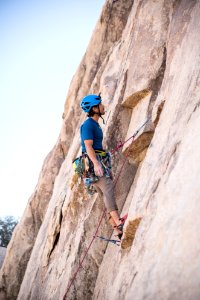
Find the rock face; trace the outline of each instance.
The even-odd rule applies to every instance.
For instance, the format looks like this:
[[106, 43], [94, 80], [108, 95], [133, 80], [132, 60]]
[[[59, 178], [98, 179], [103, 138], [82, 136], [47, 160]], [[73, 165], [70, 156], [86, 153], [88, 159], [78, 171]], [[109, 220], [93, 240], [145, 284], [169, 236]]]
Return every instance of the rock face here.
[[4, 247], [0, 247], [0, 269], [2, 265], [6, 254], [6, 248]]
[[[200, 195], [199, 191], [200, 179], [200, 134], [200, 34], [200, 1], [173, 0], [125, 1], [106, 1], [85, 55], [72, 81], [66, 101], [62, 127], [57, 144], [47, 157], [40, 175], [37, 188], [28, 204], [21, 222], [16, 226], [1, 272], [0, 299], [63, 299], [65, 294], [67, 299], [185, 299], [200, 300]], [[113, 157], [113, 172], [116, 180], [120, 174], [116, 187], [116, 199], [122, 215], [128, 211], [122, 242], [120, 247], [97, 240], [94, 241], [80, 267], [80, 262], [86, 253], [102, 214], [104, 206], [100, 195], [88, 196], [82, 184], [79, 184], [71, 169], [71, 161], [80, 154], [79, 126], [85, 117], [80, 111], [79, 104], [82, 97], [89, 93], [98, 93], [100, 90], [107, 105], [106, 127], [102, 124], [104, 132], [104, 147], [111, 150], [122, 140], [126, 140], [121, 152], [117, 152]], [[104, 216], [98, 234], [109, 237], [113, 234]], [[75, 273], [76, 279], [70, 284]]]

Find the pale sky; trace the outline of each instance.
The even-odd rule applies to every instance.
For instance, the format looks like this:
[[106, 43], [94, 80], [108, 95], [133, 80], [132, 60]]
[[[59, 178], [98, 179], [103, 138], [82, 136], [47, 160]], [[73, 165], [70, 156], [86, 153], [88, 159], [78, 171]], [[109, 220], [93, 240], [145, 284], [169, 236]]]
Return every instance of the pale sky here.
[[75, 0], [71, 1], [65, 0], [0, 0], [0, 122], [0, 146], [1, 150], [0, 161], [0, 217], [11, 215], [17, 218], [21, 217], [28, 201], [36, 186], [39, 174], [46, 156], [55, 144], [59, 134], [62, 122], [62, 114], [67, 93], [70, 82], [85, 52], [91, 36], [104, 4], [106, 0]]

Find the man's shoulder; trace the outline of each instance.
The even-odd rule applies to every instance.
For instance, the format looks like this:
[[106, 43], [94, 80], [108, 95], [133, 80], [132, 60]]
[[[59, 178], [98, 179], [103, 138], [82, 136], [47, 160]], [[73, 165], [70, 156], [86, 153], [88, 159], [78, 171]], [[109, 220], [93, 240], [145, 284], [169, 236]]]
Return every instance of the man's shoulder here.
[[88, 126], [93, 126], [94, 124], [93, 120], [90, 118], [86, 119], [82, 124], [81, 127], [85, 125]]
[[89, 117], [88, 119], [84, 121], [80, 128], [81, 137], [84, 139], [93, 139], [94, 131], [95, 131], [94, 122], [91, 121]]

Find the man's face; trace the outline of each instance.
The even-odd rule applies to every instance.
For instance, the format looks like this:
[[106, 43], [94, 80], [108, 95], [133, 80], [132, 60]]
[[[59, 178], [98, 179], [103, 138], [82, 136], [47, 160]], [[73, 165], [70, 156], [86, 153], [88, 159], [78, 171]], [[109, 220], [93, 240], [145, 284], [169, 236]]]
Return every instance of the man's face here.
[[103, 116], [105, 113], [105, 106], [101, 103], [100, 102], [99, 107], [100, 112]]
[[98, 107], [93, 107], [93, 111], [98, 113], [99, 111], [103, 116], [105, 113], [105, 108], [103, 104], [101, 102]]

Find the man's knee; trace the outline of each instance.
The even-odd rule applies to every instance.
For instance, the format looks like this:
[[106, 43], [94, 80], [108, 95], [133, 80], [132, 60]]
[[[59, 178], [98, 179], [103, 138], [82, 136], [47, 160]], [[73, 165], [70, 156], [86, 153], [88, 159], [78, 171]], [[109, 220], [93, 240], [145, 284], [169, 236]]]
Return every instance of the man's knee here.
[[107, 210], [110, 217], [111, 215], [109, 214], [113, 211], [118, 211], [118, 207], [117, 207], [116, 203], [114, 203], [108, 207], [107, 206]]

